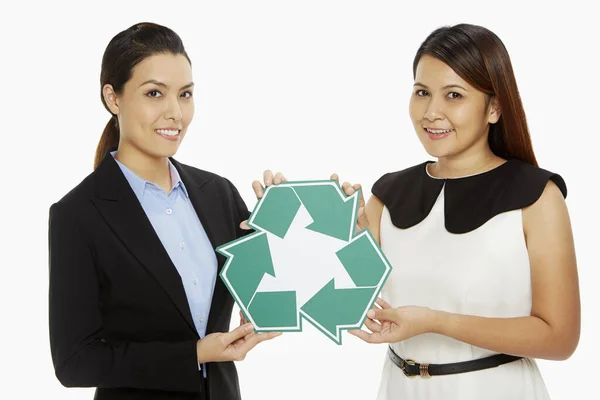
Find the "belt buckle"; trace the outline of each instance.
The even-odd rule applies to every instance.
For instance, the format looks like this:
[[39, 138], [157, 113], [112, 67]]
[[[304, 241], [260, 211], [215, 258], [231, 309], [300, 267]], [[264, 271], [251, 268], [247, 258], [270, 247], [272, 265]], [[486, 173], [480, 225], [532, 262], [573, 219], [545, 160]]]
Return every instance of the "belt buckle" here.
[[403, 365], [402, 370], [405, 376], [406, 376], [410, 378], [417, 378], [415, 377], [419, 376], [422, 378], [430, 378], [431, 376], [429, 373], [429, 364], [427, 363], [423, 363], [419, 364], [419, 375], [410, 375], [406, 370], [405, 366], [408, 365], [416, 365], [416, 361], [415, 361], [411, 359], [405, 359]]
[[416, 365], [416, 363], [414, 360], [410, 359], [405, 359], [407, 360], [403, 360], [404, 362], [401, 368], [405, 376], [412, 379], [412, 378], [416, 378], [417, 375], [410, 375], [406, 370], [405, 366], [408, 365]]

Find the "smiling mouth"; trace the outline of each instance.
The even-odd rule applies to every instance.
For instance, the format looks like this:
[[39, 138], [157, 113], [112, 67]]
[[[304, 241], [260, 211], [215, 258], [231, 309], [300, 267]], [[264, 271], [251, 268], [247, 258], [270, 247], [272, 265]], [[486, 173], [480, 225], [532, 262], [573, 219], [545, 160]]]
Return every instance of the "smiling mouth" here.
[[434, 140], [438, 140], [443, 139], [447, 137], [453, 132], [454, 132], [454, 129], [434, 129], [423, 127], [423, 128], [427, 135], [429, 139]]
[[180, 134], [181, 130], [177, 129], [157, 129], [154, 131], [162, 135], [170, 137], [174, 137]]
[[454, 131], [454, 129], [437, 129], [423, 128], [429, 133], [435, 135], [441, 135], [449, 133]]

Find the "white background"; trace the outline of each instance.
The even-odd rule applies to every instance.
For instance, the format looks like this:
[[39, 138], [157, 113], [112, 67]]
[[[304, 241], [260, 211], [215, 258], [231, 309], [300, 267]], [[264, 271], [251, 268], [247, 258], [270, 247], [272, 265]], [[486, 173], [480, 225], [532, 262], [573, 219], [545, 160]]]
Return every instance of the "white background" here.
[[[428, 159], [416, 137], [408, 116], [408, 104], [412, 83], [411, 67], [414, 53], [427, 34], [441, 25], [467, 22], [487, 26], [501, 37], [510, 53], [530, 125], [536, 154], [542, 167], [562, 174], [569, 187], [568, 202], [575, 236], [581, 284], [582, 328], [580, 345], [573, 357], [563, 362], [538, 361], [553, 399], [569, 399], [597, 391], [599, 352], [598, 232], [597, 159], [600, 112], [597, 54], [599, 36], [592, 8], [573, 0], [554, 6], [550, 2], [416, 1], [187, 1], [103, 1], [99, 2], [25, 1], [1, 6], [1, 145], [2, 202], [0, 291], [2, 318], [0, 334], [1, 399], [92, 399], [94, 389], [65, 389], [55, 379], [49, 352], [47, 309], [47, 208], [90, 173], [97, 142], [109, 116], [100, 103], [99, 71], [102, 53], [113, 35], [139, 21], [152, 21], [169, 26], [181, 35], [193, 63], [197, 115], [176, 158], [183, 162], [224, 175], [234, 182], [251, 208], [256, 204], [250, 184], [267, 168], [284, 171], [290, 180], [326, 179], [335, 170], [343, 179], [362, 183], [368, 193], [373, 182], [385, 172], [401, 169]], [[288, 334], [255, 349], [244, 362], [238, 364], [243, 395], [246, 400], [325, 398], [371, 399], [376, 395], [385, 346], [370, 346], [345, 333], [342, 346], [337, 346], [309, 326], [304, 334]]]

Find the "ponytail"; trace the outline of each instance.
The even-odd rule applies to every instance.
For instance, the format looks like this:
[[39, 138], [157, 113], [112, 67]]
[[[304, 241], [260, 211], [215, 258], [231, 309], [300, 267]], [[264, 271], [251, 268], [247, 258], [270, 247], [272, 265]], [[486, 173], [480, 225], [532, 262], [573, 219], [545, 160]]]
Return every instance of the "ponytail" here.
[[99, 141], [96, 151], [94, 162], [94, 171], [103, 159], [107, 152], [111, 151], [113, 149], [118, 147], [120, 135], [119, 132], [118, 122], [117, 117], [113, 115], [106, 125]]

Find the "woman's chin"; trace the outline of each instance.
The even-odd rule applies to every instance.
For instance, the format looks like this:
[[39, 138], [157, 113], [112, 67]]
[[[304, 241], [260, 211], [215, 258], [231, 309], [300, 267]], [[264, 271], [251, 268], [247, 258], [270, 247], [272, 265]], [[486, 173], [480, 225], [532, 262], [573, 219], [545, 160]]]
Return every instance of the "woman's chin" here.
[[428, 145], [424, 145], [424, 148], [428, 155], [434, 158], [441, 158], [449, 156], [453, 154], [453, 153], [452, 149], [443, 148], [442, 146]]

